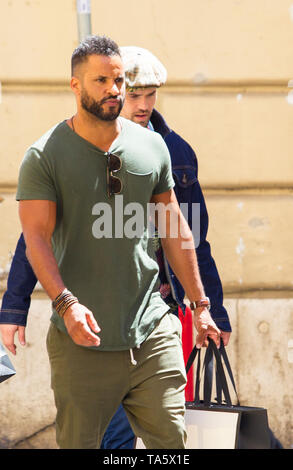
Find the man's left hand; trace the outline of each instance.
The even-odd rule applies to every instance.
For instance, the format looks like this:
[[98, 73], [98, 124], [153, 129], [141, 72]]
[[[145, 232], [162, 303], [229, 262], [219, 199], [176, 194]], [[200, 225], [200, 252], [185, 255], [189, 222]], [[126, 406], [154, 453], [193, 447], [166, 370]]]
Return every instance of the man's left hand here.
[[196, 347], [200, 348], [208, 345], [208, 338], [213, 339], [218, 348], [220, 345], [220, 340], [221, 332], [216, 325], [211, 316], [208, 310], [201, 307], [194, 310], [194, 324], [196, 329], [198, 333], [196, 337]]

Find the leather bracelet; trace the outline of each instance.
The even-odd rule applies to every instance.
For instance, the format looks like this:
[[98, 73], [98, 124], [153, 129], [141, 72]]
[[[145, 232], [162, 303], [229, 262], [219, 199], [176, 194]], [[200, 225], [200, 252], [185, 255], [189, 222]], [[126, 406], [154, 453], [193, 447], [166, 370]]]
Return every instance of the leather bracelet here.
[[76, 303], [78, 303], [78, 299], [76, 297], [72, 296], [67, 302], [65, 302], [57, 312], [60, 317], [63, 318], [64, 315], [68, 308], [72, 305]]
[[65, 295], [68, 293], [72, 294], [71, 293], [66, 287], [52, 302], [52, 306], [55, 310], [56, 307], [63, 297]]
[[57, 314], [62, 318], [69, 307], [75, 303], [78, 303], [78, 299], [67, 289], [64, 289], [54, 300], [52, 303], [52, 307], [56, 310]]

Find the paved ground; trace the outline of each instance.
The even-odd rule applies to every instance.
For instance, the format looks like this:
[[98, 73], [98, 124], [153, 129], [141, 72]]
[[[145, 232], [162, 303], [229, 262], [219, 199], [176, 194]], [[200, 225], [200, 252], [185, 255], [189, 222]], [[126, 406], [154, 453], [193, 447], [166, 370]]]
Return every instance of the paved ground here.
[[55, 438], [55, 427], [56, 426], [52, 425], [24, 440], [16, 444], [11, 448], [15, 449], [58, 449]]

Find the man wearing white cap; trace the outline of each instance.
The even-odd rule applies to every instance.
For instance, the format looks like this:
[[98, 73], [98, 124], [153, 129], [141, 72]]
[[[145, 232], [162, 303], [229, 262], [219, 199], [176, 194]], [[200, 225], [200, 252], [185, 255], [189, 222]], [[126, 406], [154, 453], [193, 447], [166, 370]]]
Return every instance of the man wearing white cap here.
[[[191, 227], [191, 203], [200, 203], [200, 241], [196, 251], [202, 280], [207, 294], [211, 303], [211, 314], [221, 333], [225, 345], [228, 344], [231, 328], [227, 312], [223, 304], [223, 295], [221, 281], [214, 261], [211, 255], [210, 245], [206, 239], [208, 228], [208, 215], [203, 195], [198, 179], [198, 168], [196, 155], [188, 143], [172, 130], [168, 126], [161, 114], [154, 108], [157, 96], [157, 89], [166, 83], [167, 77], [167, 71], [161, 62], [149, 51], [143, 48], [134, 46], [120, 47], [125, 70], [126, 82], [126, 98], [121, 112], [122, 116], [161, 134], [169, 150], [171, 158], [173, 175], [175, 183], [174, 189], [179, 203], [186, 203], [190, 206], [188, 220]], [[188, 307], [184, 303], [184, 290], [166, 260], [158, 238], [155, 238], [156, 254], [160, 268], [161, 294], [170, 307], [174, 314], [178, 315], [178, 308], [185, 312]], [[104, 448], [132, 448], [135, 438], [121, 405], [108, 428], [102, 444]]]
[[[200, 203], [200, 240], [196, 250], [202, 279], [204, 284], [205, 290], [210, 300], [212, 317], [221, 331], [224, 344], [228, 344], [231, 328], [227, 312], [223, 305], [223, 295], [221, 283], [215, 263], [211, 255], [210, 246], [206, 239], [208, 228], [208, 215], [204, 199], [198, 179], [198, 168], [196, 156], [190, 145], [169, 127], [160, 113], [154, 108], [157, 96], [157, 88], [165, 84], [167, 77], [167, 71], [160, 61], [148, 50], [133, 46], [120, 48], [125, 69], [126, 85], [126, 98], [121, 112], [122, 116], [159, 133], [164, 139], [170, 152], [173, 176], [175, 180], [175, 190], [178, 202], [196, 203]], [[184, 311], [186, 307], [183, 302], [184, 298], [184, 292], [177, 279], [174, 280], [174, 274], [169, 265], [166, 271], [166, 278], [170, 283], [170, 287], [165, 286], [161, 289], [166, 302], [173, 305], [175, 300], [175, 309], [179, 305]], [[191, 209], [188, 214], [191, 227]]]

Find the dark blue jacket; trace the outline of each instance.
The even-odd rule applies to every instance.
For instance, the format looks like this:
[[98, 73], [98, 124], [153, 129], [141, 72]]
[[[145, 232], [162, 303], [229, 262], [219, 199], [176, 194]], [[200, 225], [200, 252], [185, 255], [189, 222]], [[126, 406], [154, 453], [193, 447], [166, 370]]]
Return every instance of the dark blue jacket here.
[[[223, 305], [223, 295], [221, 283], [215, 263], [211, 255], [210, 246], [206, 239], [208, 228], [208, 215], [203, 195], [197, 178], [198, 172], [196, 156], [191, 147], [177, 134], [169, 128], [160, 113], [154, 110], [151, 119], [155, 131], [161, 134], [167, 145], [171, 156], [176, 195], [179, 203], [187, 202], [190, 207], [192, 203], [200, 203], [200, 243], [196, 250], [200, 272], [206, 295], [211, 299], [211, 314], [218, 327], [224, 331], [231, 331], [228, 315]], [[28, 310], [30, 306], [31, 296], [37, 282], [37, 279], [25, 255], [26, 246], [22, 233], [17, 244], [8, 278], [7, 289], [3, 297], [0, 315], [0, 323], [14, 324], [26, 326]], [[169, 271], [173, 294], [178, 304], [184, 309], [184, 290], [169, 266]]]
[[[196, 251], [201, 278], [203, 283], [206, 295], [210, 298], [211, 304], [211, 315], [218, 327], [224, 331], [231, 331], [231, 327], [226, 309], [223, 305], [223, 293], [222, 286], [215, 262], [211, 254], [210, 245], [206, 239], [207, 235], [209, 222], [207, 210], [203, 194], [198, 179], [198, 165], [196, 156], [193, 150], [189, 144], [175, 132], [169, 128], [161, 114], [154, 110], [151, 117], [151, 122], [155, 131], [161, 134], [165, 141], [170, 153], [172, 164], [173, 177], [175, 182], [175, 186], [174, 190], [179, 204], [183, 203], [187, 203], [189, 207], [188, 214], [188, 221], [190, 228], [192, 225], [192, 203], [200, 203], [200, 239]], [[171, 279], [173, 296], [184, 311], [184, 306], [183, 302], [185, 294], [183, 288], [173, 272], [169, 265], [169, 279]]]

